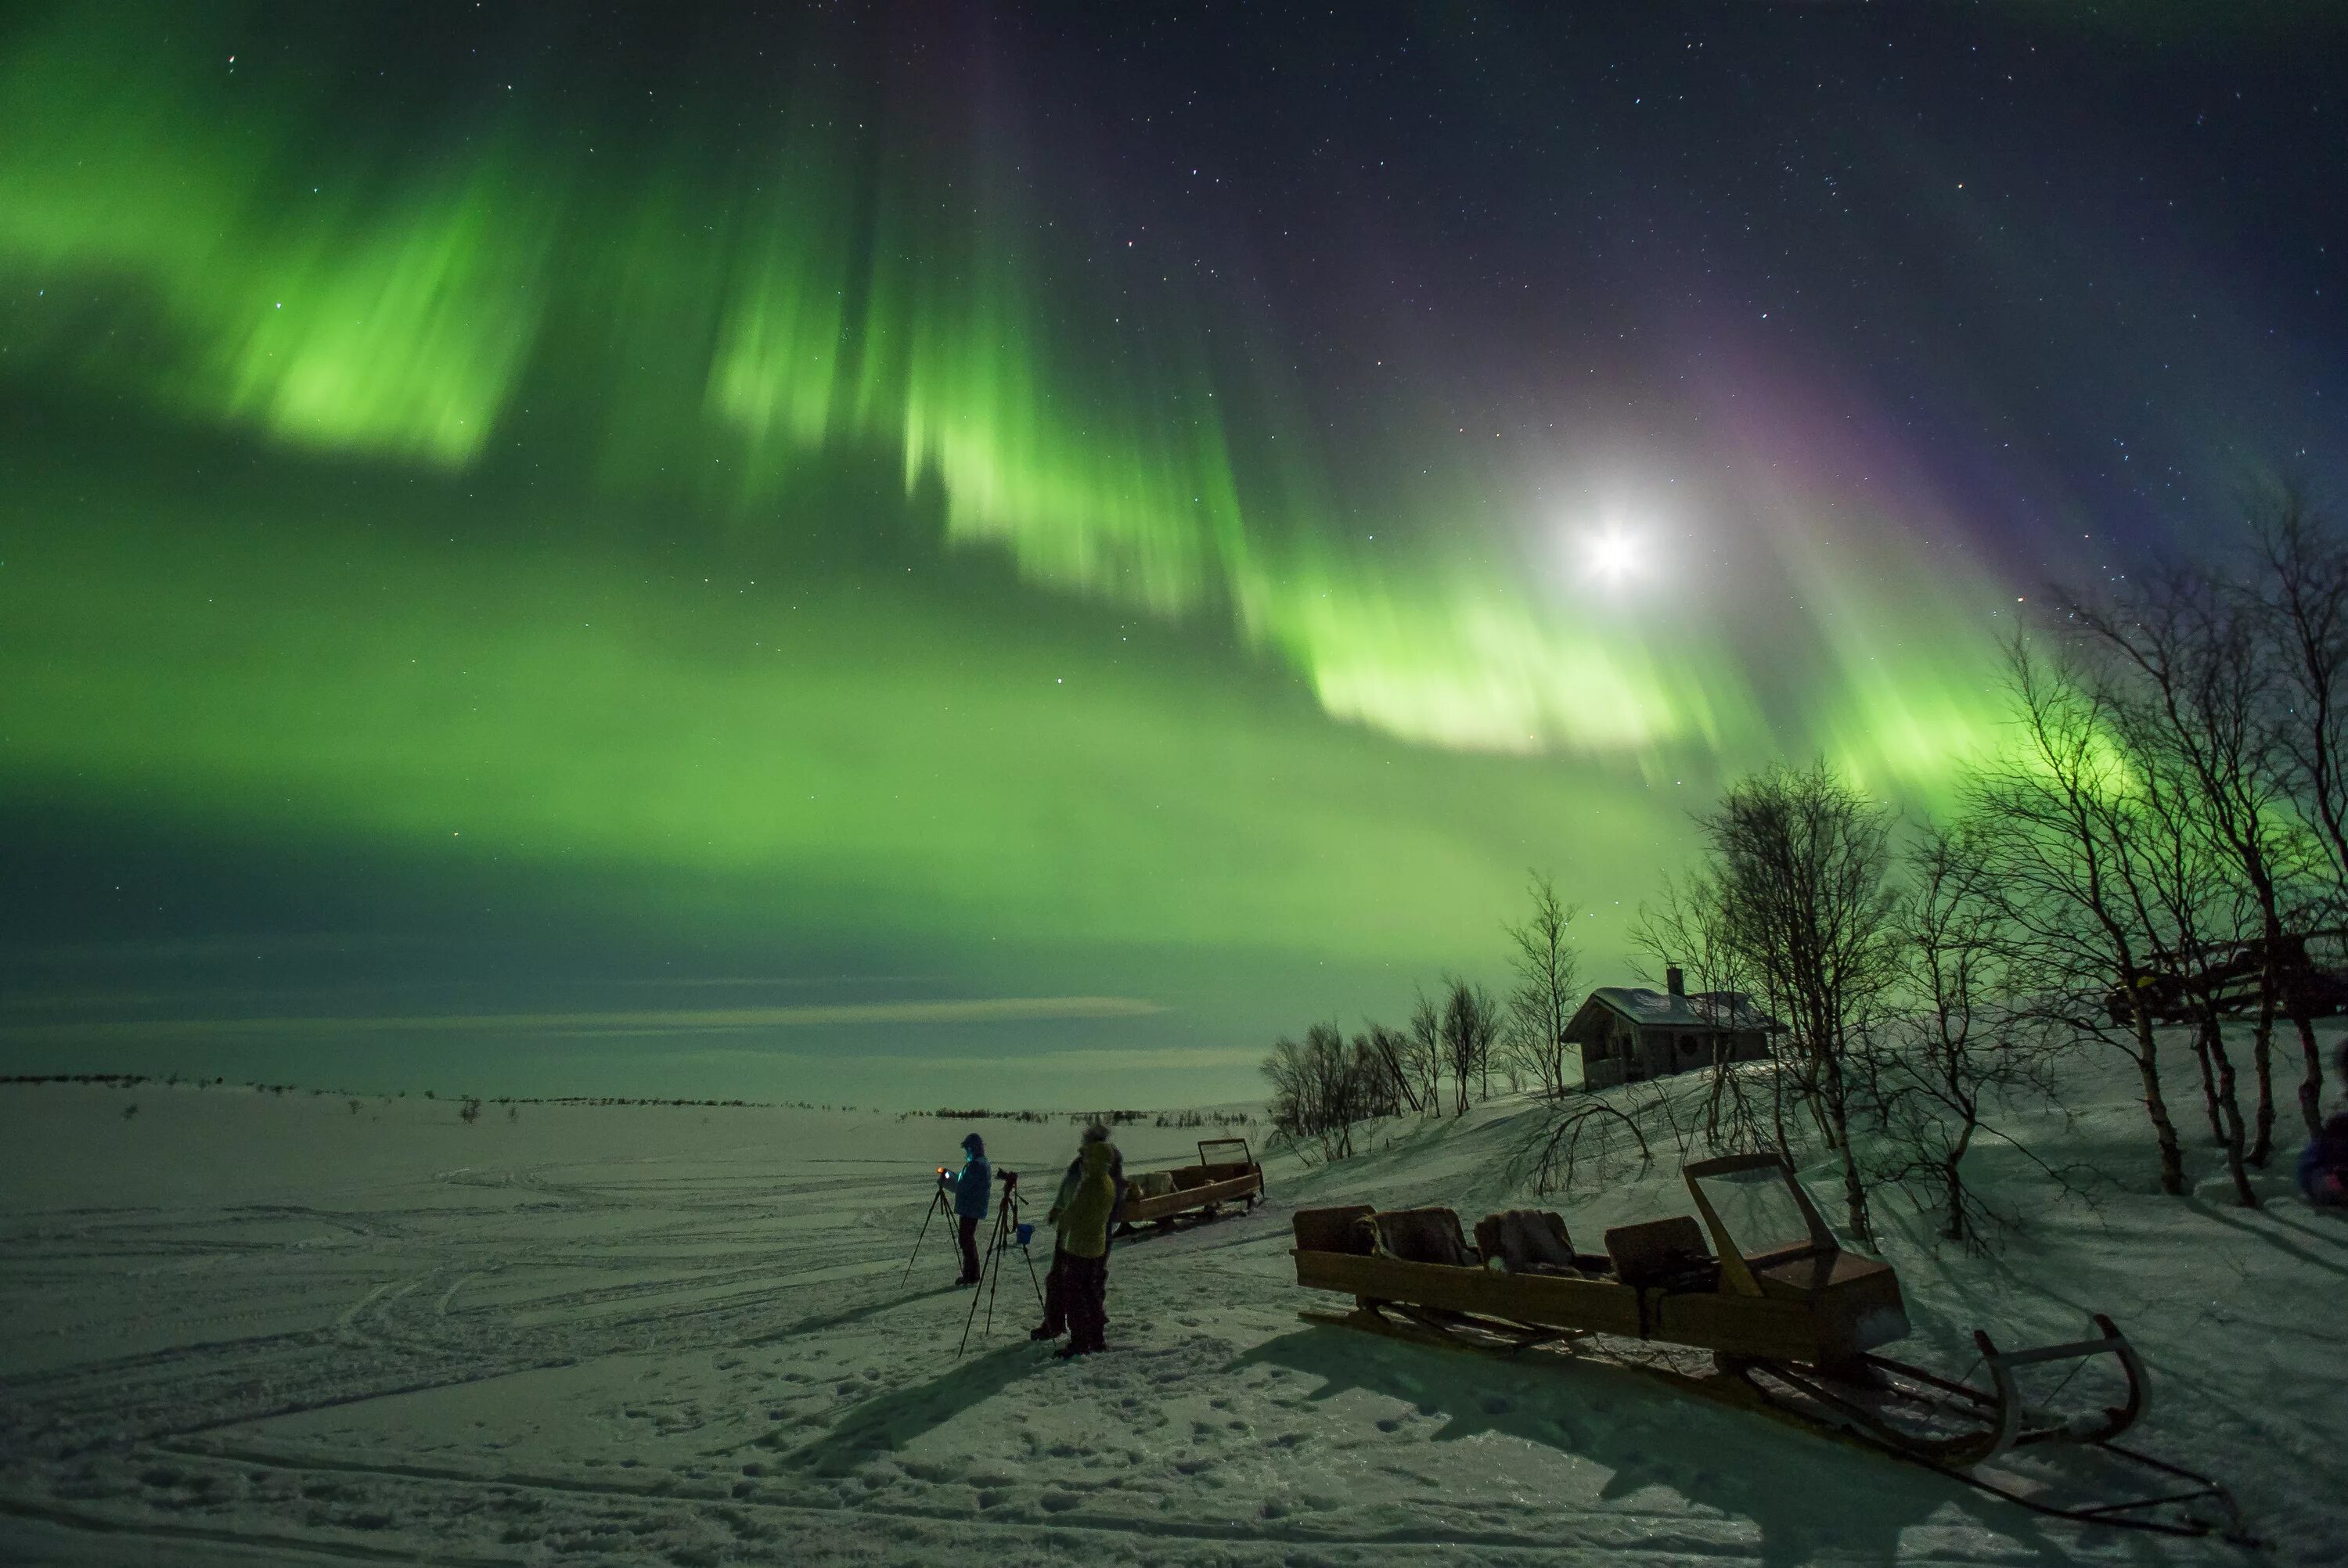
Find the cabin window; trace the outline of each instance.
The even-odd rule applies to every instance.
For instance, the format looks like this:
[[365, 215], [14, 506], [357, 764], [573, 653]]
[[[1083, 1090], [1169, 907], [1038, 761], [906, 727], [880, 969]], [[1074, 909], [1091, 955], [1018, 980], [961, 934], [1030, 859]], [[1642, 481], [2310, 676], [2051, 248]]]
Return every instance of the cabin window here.
[[1692, 1035], [1682, 1035], [1679, 1040], [1679, 1050], [1683, 1056], [1694, 1056], [1699, 1049], [1698, 1037]]

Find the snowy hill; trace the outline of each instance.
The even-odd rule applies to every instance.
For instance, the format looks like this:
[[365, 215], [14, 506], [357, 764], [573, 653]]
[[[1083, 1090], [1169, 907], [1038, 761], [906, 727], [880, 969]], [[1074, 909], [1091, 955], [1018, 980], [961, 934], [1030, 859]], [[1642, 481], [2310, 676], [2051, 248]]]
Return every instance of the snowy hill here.
[[[1255, 1214], [1120, 1245], [1110, 1260], [1111, 1354], [1065, 1363], [1025, 1338], [1036, 1303], [1016, 1261], [957, 1359], [971, 1296], [951, 1288], [949, 1246], [933, 1225], [909, 1283], [901, 1283], [937, 1165], [975, 1125], [1001, 1165], [1049, 1174], [1074, 1149], [1073, 1125], [748, 1108], [532, 1106], [463, 1122], [454, 1103], [46, 1085], [0, 1088], [0, 1558], [26, 1563], [894, 1563], [2255, 1562], [2228, 1545], [2096, 1532], [2044, 1521], [1918, 1470], [1591, 1365], [1525, 1366], [1300, 1323], [1299, 1308], [1345, 1304], [1294, 1286], [1288, 1214], [1316, 1203], [1561, 1207], [1577, 1234], [1688, 1208], [1671, 1156], [1596, 1194], [1538, 1200], [1517, 1172], [1541, 1108], [1498, 1102], [1458, 1122], [1383, 1123], [1356, 1158], [1329, 1167], [1271, 1161], [1272, 1204]], [[2087, 1063], [2054, 1112], [2011, 1123], [2041, 1158], [2072, 1169], [2089, 1201], [2047, 1203], [2030, 1163], [1993, 1144], [1974, 1158], [1991, 1194], [2027, 1211], [2028, 1229], [1988, 1258], [1934, 1247], [1930, 1223], [1890, 1197], [1879, 1215], [1918, 1331], [1900, 1352], [1962, 1371], [1975, 1325], [2012, 1345], [2078, 1337], [2091, 1310], [2115, 1315], [2147, 1356], [2154, 1384], [2141, 1443], [2219, 1474], [2282, 1563], [2348, 1561], [2348, 1435], [2338, 1361], [2348, 1226], [2295, 1203], [2278, 1171], [2264, 1212], [2229, 1207], [2215, 1155], [2197, 1148], [2193, 1198], [2162, 1199], [2127, 1076]], [[1121, 1128], [1129, 1167], [1175, 1163], [1215, 1128]]]

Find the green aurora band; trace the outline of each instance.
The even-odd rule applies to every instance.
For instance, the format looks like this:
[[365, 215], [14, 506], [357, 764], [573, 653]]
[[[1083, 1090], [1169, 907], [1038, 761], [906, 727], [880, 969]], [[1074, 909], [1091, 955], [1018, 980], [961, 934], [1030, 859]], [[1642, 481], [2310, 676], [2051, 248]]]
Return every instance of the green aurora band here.
[[[1276, 328], [1235, 292], [1194, 276], [1138, 297], [1095, 263], [1114, 244], [1033, 173], [1044, 152], [997, 109], [861, 98], [810, 79], [787, 95], [767, 138], [620, 137], [516, 91], [417, 138], [330, 127], [327, 95], [183, 37], [168, 51], [97, 46], [84, 15], [16, 36], [0, 67], [0, 259], [10, 386], [74, 410], [119, 409], [174, 452], [220, 451], [215, 478], [121, 477], [33, 464], [9, 507], [0, 644], [16, 682], [0, 752], [12, 787], [497, 864], [593, 867], [651, 881], [690, 920], [735, 921], [783, 885], [805, 924], [886, 940], [911, 930], [977, 955], [990, 934], [1161, 950], [1245, 943], [1424, 974], [1438, 962], [1483, 963], [1529, 864], [1550, 865], [1626, 909], [1684, 854], [1684, 813], [1723, 773], [1782, 753], [1827, 753], [1892, 794], [1928, 796], [1992, 731], [1993, 610], [2013, 595], [1884, 516], [1833, 513], [1794, 471], [1758, 456], [1740, 472], [1735, 551], [1753, 604], [1663, 615], [1590, 593], [1546, 557], [1538, 518], [1493, 526], [1480, 469], [1436, 452], [1410, 457], [1430, 478], [1365, 504], [1277, 365]], [[299, 500], [255, 502], [225, 476], [260, 465]], [[1013, 579], [980, 604], [956, 590], [994, 561]], [[929, 526], [942, 550], [886, 541]]]
[[[1251, 643], [1276, 651], [1301, 671], [1331, 712], [1416, 742], [1467, 748], [1640, 753], [1681, 745], [1749, 754], [1769, 739], [1735, 651], [1633, 638], [1559, 613], [1463, 550], [1392, 565], [1334, 543], [1320, 482], [1298, 462], [1236, 452], [1224, 411], [1241, 406], [1178, 327], [1121, 334], [1035, 243], [1047, 226], [993, 169], [1013, 161], [975, 125], [965, 147], [863, 145], [819, 103], [728, 190], [699, 190], [652, 175], [631, 190], [569, 160], [526, 156], [513, 109], [454, 149], [347, 171], [304, 201], [283, 191], [304, 142], [301, 105], [265, 107], [191, 77], [160, 79], [69, 31], [20, 51], [0, 86], [0, 261], [18, 278], [101, 282], [118, 308], [151, 313], [170, 358], [113, 362], [88, 317], [57, 308], [54, 340], [18, 347], [16, 374], [74, 374], [187, 415], [249, 426], [292, 446], [463, 468], [481, 460], [561, 319], [602, 329], [583, 367], [610, 417], [634, 431], [602, 442], [609, 482], [623, 487], [688, 466], [706, 470], [701, 498], [754, 512], [787, 499], [793, 475], [846, 444], [895, 451], [910, 490], [935, 475], [953, 541], [1005, 549], [1028, 580], [1172, 617], [1222, 604]], [[1944, 729], [1953, 704], [1947, 628], [1918, 629], [1905, 659], [1869, 633], [1865, 594], [1813, 561], [1796, 569], [1851, 606], [1820, 642], [1833, 671], [1807, 724], [1869, 771], [1928, 776], [1972, 737], [1961, 732], [1922, 755], [1912, 736]], [[1943, 593], [1976, 607], [1993, 596], [1941, 572]], [[870, 200], [870, 239], [860, 246], [854, 214]], [[1888, 754], [1865, 738], [1886, 724], [1896, 733]], [[857, 190], [859, 169], [891, 171]]]

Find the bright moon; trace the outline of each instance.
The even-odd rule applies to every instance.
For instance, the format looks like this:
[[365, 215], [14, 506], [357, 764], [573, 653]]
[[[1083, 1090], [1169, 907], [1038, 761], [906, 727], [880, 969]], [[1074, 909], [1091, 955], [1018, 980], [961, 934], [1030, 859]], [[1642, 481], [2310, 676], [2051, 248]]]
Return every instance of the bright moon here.
[[1618, 582], [1636, 574], [1640, 567], [1642, 558], [1637, 543], [1631, 536], [1618, 529], [1592, 537], [1588, 545], [1588, 563], [1592, 575], [1610, 582]]

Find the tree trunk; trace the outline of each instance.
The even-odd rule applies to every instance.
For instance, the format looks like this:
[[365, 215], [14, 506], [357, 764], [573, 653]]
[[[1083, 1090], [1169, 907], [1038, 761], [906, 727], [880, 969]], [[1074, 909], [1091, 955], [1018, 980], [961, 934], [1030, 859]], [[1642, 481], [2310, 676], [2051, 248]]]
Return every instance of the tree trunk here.
[[2230, 1177], [2233, 1182], [2238, 1201], [2242, 1207], [2258, 1207], [2258, 1199], [2249, 1182], [2245, 1159], [2245, 1132], [2236, 1089], [2236, 1072], [2224, 1045], [2217, 1019], [2212, 1015], [2205, 1017], [2200, 1030], [2204, 1053], [2216, 1063], [2218, 1102], [2224, 1115], [2223, 1143]]
[[2195, 1037], [2194, 1049], [2204, 1095], [2205, 1111], [2209, 1121], [2213, 1143], [2223, 1147], [2227, 1141], [2227, 1132], [2219, 1111], [2219, 1093], [2208, 1036], [2207, 1024]]
[[2298, 1098], [2309, 1135], [2312, 1139], [2321, 1133], [2322, 1126], [2320, 1106], [2322, 1077], [2322, 1058], [2311, 1020], [2307, 1018], [2303, 1008], [2293, 1008], [2292, 1020], [2302, 1044], [2305, 1066], [2305, 1075], [2299, 1086]]
[[1813, 1049], [1807, 1072], [1807, 1099], [1822, 1139], [1828, 1148], [1838, 1151], [1844, 1149], [1840, 1087], [1838, 1081], [1829, 1084], [1829, 1075], [1838, 1075], [1833, 1061], [1821, 1050]]
[[1854, 1241], [1864, 1246], [1873, 1246], [1867, 1194], [1849, 1133], [1847, 1091], [1839, 1061], [1829, 1056], [1825, 1061], [1823, 1076], [1826, 1093], [1821, 1097], [1834, 1145], [1840, 1151], [1849, 1224]]
[[1965, 1212], [1965, 1191], [1960, 1168], [1978, 1122], [1977, 1102], [1968, 1097], [1959, 1097], [1964, 1108], [1965, 1119], [1959, 1135], [1948, 1148], [1943, 1158], [1945, 1189], [1948, 1206], [1944, 1234], [1949, 1239], [1962, 1243], [1970, 1242], [1973, 1229]]
[[1846, 1142], [1842, 1163], [1847, 1209], [1849, 1226], [1854, 1241], [1871, 1249], [1874, 1245], [1867, 1194], [1856, 1161]]
[[2149, 1020], [2139, 1012], [2137, 1026], [2137, 1057], [2147, 1114], [2155, 1131], [2159, 1161], [2161, 1191], [2168, 1195], [2183, 1196], [2187, 1191], [2178, 1137], [2163, 1096], [2157, 1054]]
[[2247, 1157], [2251, 1165], [2263, 1168], [2271, 1156], [2273, 1126], [2275, 1116], [2271, 1064], [2271, 1049], [2275, 1008], [2271, 990], [2262, 997], [2254, 1025], [2253, 1042], [2253, 1067], [2257, 1095], [2252, 1136]]
[[1773, 1128], [1776, 1148], [1782, 1155], [1789, 1153], [1784, 1111], [1784, 1059], [1776, 1044], [1773, 1040], [1769, 1046], [1772, 1061], [1771, 1084]]

